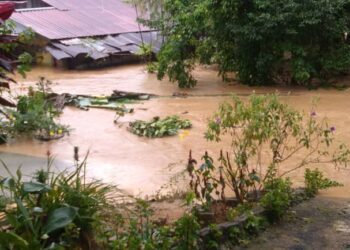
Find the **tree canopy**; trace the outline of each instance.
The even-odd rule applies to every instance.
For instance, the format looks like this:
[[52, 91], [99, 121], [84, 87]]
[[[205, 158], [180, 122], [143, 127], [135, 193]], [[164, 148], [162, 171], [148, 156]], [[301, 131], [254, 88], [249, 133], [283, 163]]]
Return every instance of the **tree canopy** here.
[[264, 85], [278, 83], [305, 85], [326, 80], [335, 75], [347, 72], [350, 66], [350, 48], [347, 35], [349, 31], [350, 19], [350, 0], [287, 0], [283, 1], [275, 0], [165, 0], [156, 5], [153, 0], [143, 1], [143, 10], [149, 3], [151, 14], [142, 20], [152, 27], [161, 31], [165, 38], [165, 42], [158, 56], [158, 77], [161, 79], [167, 75], [171, 81], [178, 83], [180, 87], [192, 87], [197, 83], [192, 74], [195, 63], [214, 64], [219, 65], [219, 73], [225, 80], [228, 72], [234, 72], [238, 80], [246, 84], [255, 85]]

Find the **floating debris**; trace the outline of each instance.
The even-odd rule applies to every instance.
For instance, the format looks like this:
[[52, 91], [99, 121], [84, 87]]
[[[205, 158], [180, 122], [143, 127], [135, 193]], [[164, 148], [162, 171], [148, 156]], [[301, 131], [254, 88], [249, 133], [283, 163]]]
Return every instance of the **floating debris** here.
[[134, 111], [134, 109], [129, 109], [127, 108], [123, 105], [117, 109], [116, 110], [116, 114], [115, 116], [114, 123], [117, 123], [120, 117], [122, 117], [127, 113], [133, 113]]
[[149, 122], [139, 120], [129, 123], [129, 130], [136, 135], [143, 136], [151, 138], [169, 136], [176, 135], [180, 129], [187, 129], [193, 127], [190, 121], [186, 119], [181, 119], [177, 116], [169, 116], [161, 120], [159, 117], [155, 117]]
[[52, 93], [48, 96], [48, 100], [53, 103], [55, 110], [62, 111], [65, 105], [71, 105], [77, 107], [83, 110], [89, 110], [89, 108], [99, 108], [115, 110], [117, 111], [124, 108], [123, 104], [134, 104], [142, 100], [148, 100], [156, 95], [144, 93], [130, 92], [114, 90], [111, 96], [98, 96], [78, 95], [74, 95], [67, 93], [62, 94]]
[[65, 129], [57, 129], [59, 130], [52, 131], [42, 130], [37, 132], [34, 136], [34, 138], [43, 141], [47, 141], [60, 139], [64, 137], [67, 132], [67, 130]]
[[173, 97], [186, 98], [190, 95], [188, 93], [180, 92], [174, 92], [172, 95]]
[[108, 99], [105, 97], [97, 97], [95, 98], [91, 98], [90, 101], [92, 105], [108, 105], [109, 103]]
[[126, 98], [126, 99], [139, 100], [148, 100], [152, 97], [154, 97], [157, 95], [145, 93], [131, 92], [124, 91], [114, 90], [112, 96], [111, 94], [110, 100], [116, 100]]

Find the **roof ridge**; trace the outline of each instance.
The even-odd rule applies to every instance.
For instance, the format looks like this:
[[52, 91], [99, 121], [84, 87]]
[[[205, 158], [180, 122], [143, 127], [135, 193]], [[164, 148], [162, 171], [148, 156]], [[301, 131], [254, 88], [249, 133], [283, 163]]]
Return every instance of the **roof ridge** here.
[[[30, 8], [16, 9], [15, 12], [17, 13], [32, 12], [46, 11], [53, 10], [57, 10], [57, 8], [51, 6], [49, 7], [44, 7], [34, 8]], [[61, 11], [65, 11], [67, 10], [63, 10]]]

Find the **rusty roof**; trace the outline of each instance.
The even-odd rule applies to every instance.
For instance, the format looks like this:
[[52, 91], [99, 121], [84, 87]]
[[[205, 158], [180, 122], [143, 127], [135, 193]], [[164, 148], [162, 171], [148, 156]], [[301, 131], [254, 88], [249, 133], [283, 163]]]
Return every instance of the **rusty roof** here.
[[[23, 10], [19, 10], [13, 13], [11, 19], [20, 24], [26, 27], [30, 27], [36, 32], [42, 36], [51, 40], [66, 39], [80, 37], [85, 37], [102, 36], [125, 33], [134, 32], [138, 32], [138, 25], [136, 20], [137, 16], [133, 7], [122, 2], [122, 0], [43, 0], [52, 6], [52, 8], [47, 8]], [[142, 30], [148, 30], [147, 28], [141, 27]]]

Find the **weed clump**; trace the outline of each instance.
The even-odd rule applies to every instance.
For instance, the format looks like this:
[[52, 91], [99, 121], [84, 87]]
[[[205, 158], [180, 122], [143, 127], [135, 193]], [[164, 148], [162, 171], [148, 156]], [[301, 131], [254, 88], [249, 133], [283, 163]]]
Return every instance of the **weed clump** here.
[[138, 120], [133, 122], [129, 124], [131, 132], [137, 135], [151, 138], [168, 136], [172, 136], [177, 134], [180, 129], [187, 129], [193, 127], [190, 121], [186, 119], [181, 119], [177, 116], [169, 116], [161, 120], [159, 117], [154, 117], [150, 122]]
[[62, 137], [69, 131], [67, 126], [58, 123], [56, 120], [60, 115], [60, 111], [56, 109], [53, 103], [49, 100], [50, 94], [52, 94], [50, 86], [52, 82], [41, 77], [35, 88], [30, 87], [27, 95], [18, 96], [18, 101], [16, 111], [11, 111], [10, 114], [11, 128], [10, 132], [14, 135], [21, 135], [25, 134], [30, 135], [34, 135], [35, 138], [43, 140], [57, 139]]
[[324, 177], [323, 173], [319, 170], [318, 169], [312, 170], [311, 171], [308, 167], [305, 171], [304, 177], [305, 181], [305, 189], [306, 193], [309, 197], [313, 197], [320, 191], [318, 190], [326, 189], [332, 187], [342, 186], [341, 185], [341, 184], [328, 178]]

